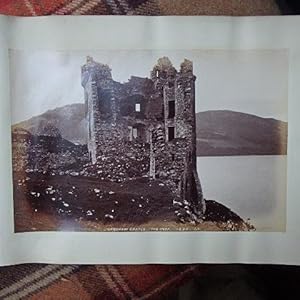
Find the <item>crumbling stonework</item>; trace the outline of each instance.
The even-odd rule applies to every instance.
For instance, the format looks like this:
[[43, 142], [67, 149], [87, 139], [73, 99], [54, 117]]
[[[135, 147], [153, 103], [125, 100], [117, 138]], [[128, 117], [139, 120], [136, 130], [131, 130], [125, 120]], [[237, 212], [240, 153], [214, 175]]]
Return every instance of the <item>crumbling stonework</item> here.
[[[113, 80], [109, 66], [96, 62], [89, 56], [86, 63], [82, 68], [82, 85], [84, 89], [86, 110], [87, 128], [87, 142], [90, 159], [93, 165], [101, 164], [106, 161], [117, 164], [121, 174], [128, 177], [127, 169], [138, 168], [133, 177], [147, 177], [165, 182], [174, 193], [174, 205], [178, 207], [176, 213], [181, 220], [198, 221], [204, 213], [205, 205], [196, 166], [195, 94], [195, 82], [196, 78], [193, 73], [193, 66], [191, 61], [185, 59], [178, 72], [167, 57], [160, 58], [150, 74], [150, 79], [132, 76], [127, 83], [120, 83]], [[122, 182], [122, 175], [118, 174], [118, 180]], [[117, 157], [128, 157], [121, 160]]]

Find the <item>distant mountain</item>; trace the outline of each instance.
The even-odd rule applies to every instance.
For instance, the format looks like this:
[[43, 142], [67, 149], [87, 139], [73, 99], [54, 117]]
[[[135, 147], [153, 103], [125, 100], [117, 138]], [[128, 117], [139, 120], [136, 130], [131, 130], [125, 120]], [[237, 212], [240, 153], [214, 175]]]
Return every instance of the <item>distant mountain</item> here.
[[[286, 154], [287, 150], [287, 123], [270, 118], [263, 118], [253, 115], [237, 112], [225, 110], [199, 112], [196, 114], [197, 152], [198, 156], [246, 155], [255, 155]], [[86, 144], [85, 131], [86, 127], [84, 117], [85, 113], [84, 108], [84, 104], [78, 103], [54, 109], [12, 126], [15, 128], [22, 128], [35, 135], [51, 135], [55, 136], [60, 135], [61, 137], [74, 143]]]
[[34, 135], [51, 135], [51, 131], [53, 136], [59, 134], [65, 139], [70, 141], [74, 143], [84, 144], [86, 143], [85, 132], [85, 119], [84, 121], [85, 112], [84, 103], [76, 103], [74, 104], [68, 105], [51, 110], [48, 111], [38, 116], [33, 117], [30, 119], [19, 123], [13, 126], [13, 128], [22, 128], [28, 131]]
[[271, 118], [264, 118], [249, 114], [225, 110], [219, 110], [217, 111], [208, 111], [197, 113], [196, 117], [197, 129], [197, 156], [240, 155], [254, 155], [287, 154], [287, 137], [288, 127], [287, 123]]

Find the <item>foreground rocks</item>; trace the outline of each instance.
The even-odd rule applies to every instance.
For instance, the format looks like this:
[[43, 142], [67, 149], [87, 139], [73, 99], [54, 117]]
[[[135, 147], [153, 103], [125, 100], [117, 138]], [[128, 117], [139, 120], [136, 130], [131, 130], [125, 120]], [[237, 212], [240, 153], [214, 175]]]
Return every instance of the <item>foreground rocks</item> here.
[[138, 224], [152, 219], [171, 218], [175, 215], [172, 205], [171, 193], [165, 185], [161, 185], [160, 181], [151, 181], [143, 178], [125, 183], [117, 183], [106, 180], [101, 180], [93, 178], [87, 178], [83, 176], [76, 176], [62, 175], [50, 176], [32, 173], [27, 175], [25, 182], [19, 176], [15, 176], [16, 183], [14, 190], [14, 195], [15, 203], [26, 201], [30, 204], [34, 213], [45, 212], [59, 217], [63, 219], [72, 219], [108, 222], [130, 222]]
[[118, 183], [79, 176], [62, 175], [50, 176], [32, 173], [26, 176], [25, 180], [21, 179], [23, 174], [16, 174], [14, 192], [15, 214], [15, 227], [17, 232], [41, 230], [65, 230], [102, 231], [132, 231], [161, 230], [165, 231], [174, 230], [205, 230], [220, 231], [255, 230], [252, 226], [245, 222], [228, 208], [214, 201], [206, 201], [206, 214], [201, 222], [189, 223], [181, 223], [174, 212], [174, 205], [167, 187], [158, 181], [151, 181], [146, 178], [123, 183]]
[[206, 214], [200, 218], [195, 213], [187, 201], [176, 198], [171, 185], [163, 177], [158, 179], [149, 179], [148, 174], [148, 159], [143, 146], [140, 150], [131, 150], [129, 144], [120, 151], [115, 145], [110, 152], [103, 155], [97, 164], [93, 165], [89, 162], [87, 148], [82, 145], [75, 145], [63, 139], [59, 136], [35, 136], [23, 130], [19, 130], [13, 134], [14, 204], [15, 212], [15, 228], [17, 232], [24, 231], [47, 230], [90, 230], [94, 231], [119, 230], [190, 230], [253, 230], [254, 228], [224, 206], [214, 201], [206, 201]]

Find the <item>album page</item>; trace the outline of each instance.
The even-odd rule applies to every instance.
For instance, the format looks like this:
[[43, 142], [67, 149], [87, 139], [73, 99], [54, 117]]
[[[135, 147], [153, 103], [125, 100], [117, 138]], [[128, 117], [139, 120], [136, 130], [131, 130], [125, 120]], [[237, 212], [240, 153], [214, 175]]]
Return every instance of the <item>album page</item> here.
[[299, 264], [300, 237], [298, 192], [300, 136], [298, 119], [300, 90], [300, 39], [296, 29], [300, 24], [300, 17], [115, 17], [111, 16], [51, 17], [34, 18], [0, 17], [1, 62], [0, 79], [1, 192], [1, 265], [34, 262], [75, 264], [114, 263], [254, 263]]

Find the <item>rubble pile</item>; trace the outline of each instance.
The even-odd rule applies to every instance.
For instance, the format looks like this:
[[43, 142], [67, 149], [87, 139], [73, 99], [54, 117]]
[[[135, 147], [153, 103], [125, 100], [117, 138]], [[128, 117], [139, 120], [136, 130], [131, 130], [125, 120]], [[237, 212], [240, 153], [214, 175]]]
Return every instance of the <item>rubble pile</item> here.
[[107, 149], [101, 156], [97, 157], [97, 161], [95, 165], [90, 163], [84, 165], [83, 170], [79, 173], [84, 176], [90, 176], [97, 177], [103, 180], [108, 180], [118, 182], [122, 182], [126, 180], [129, 180], [140, 177], [147, 177], [149, 170], [149, 145], [144, 143], [132, 142], [126, 142], [120, 148], [120, 145], [116, 144]]
[[22, 172], [30, 173], [35, 172], [54, 175], [58, 174], [60, 175], [78, 173], [89, 160], [86, 146], [76, 145], [60, 137], [50, 136], [39, 136], [33, 135], [26, 131], [19, 129], [13, 132], [12, 137], [13, 161], [13, 171], [17, 173]]
[[[103, 180], [108, 180], [116, 182], [122, 182], [142, 177], [148, 177], [149, 173], [149, 144], [138, 141], [127, 142], [123, 143], [121, 147], [118, 143], [111, 143], [99, 157], [98, 155], [96, 164], [91, 164], [86, 145], [76, 145], [60, 137], [46, 136], [37, 136], [33, 135], [28, 132], [19, 130], [13, 133], [13, 166], [14, 172], [22, 172], [31, 173], [35, 172], [53, 175], [63, 175], [93, 177]], [[180, 168], [179, 164], [169, 164], [172, 160], [169, 149], [161, 148], [162, 154], [162, 159], [160, 165], [165, 164], [158, 176], [161, 180], [168, 179], [174, 179], [177, 174], [176, 167]], [[165, 145], [164, 147], [172, 147], [172, 145]], [[173, 142], [178, 144], [178, 141]], [[180, 153], [175, 154], [180, 156]]]

